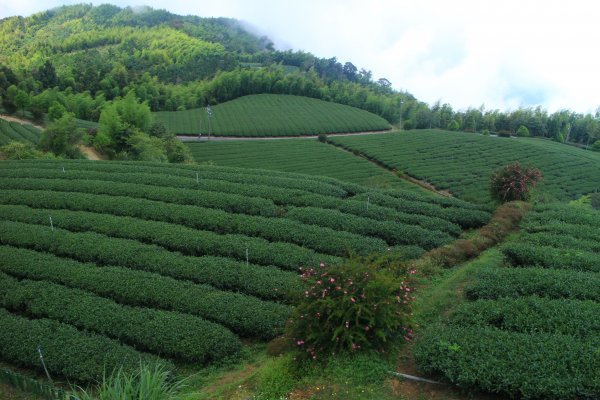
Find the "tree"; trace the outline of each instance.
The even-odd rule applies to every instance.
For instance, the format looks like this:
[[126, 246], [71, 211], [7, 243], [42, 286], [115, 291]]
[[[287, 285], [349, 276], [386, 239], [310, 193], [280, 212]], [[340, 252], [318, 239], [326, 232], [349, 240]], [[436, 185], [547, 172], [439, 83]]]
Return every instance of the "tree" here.
[[64, 156], [70, 158], [81, 158], [81, 153], [74, 145], [80, 141], [84, 133], [82, 130], [77, 128], [73, 113], [64, 113], [62, 117], [51, 123], [41, 134], [39, 146], [42, 151], [50, 151], [59, 156]]
[[536, 168], [528, 166], [524, 168], [517, 162], [507, 165], [493, 173], [490, 182], [490, 191], [493, 198], [499, 201], [504, 202], [516, 200], [528, 200], [531, 191], [542, 178], [541, 172]]
[[55, 121], [59, 119], [65, 114], [66, 110], [64, 106], [60, 103], [54, 100], [48, 109], [48, 119], [51, 121]]
[[459, 122], [454, 119], [450, 121], [447, 126], [447, 129], [451, 131], [458, 131], [460, 128]]
[[25, 107], [26, 107], [30, 104], [31, 100], [29, 94], [24, 91], [19, 89], [14, 97], [14, 102], [16, 106], [22, 110], [22, 115], [24, 115], [25, 111]]
[[48, 58], [38, 72], [38, 79], [42, 85], [43, 89], [55, 87], [58, 83], [58, 80], [55, 69], [51, 61]]
[[527, 127], [523, 125], [520, 125], [516, 132], [516, 135], [520, 137], [529, 137], [530, 135], [529, 131]]

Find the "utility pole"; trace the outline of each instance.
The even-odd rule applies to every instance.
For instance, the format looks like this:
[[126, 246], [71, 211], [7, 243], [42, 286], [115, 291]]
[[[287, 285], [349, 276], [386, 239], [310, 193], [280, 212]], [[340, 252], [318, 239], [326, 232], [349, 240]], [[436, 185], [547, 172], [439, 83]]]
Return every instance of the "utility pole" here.
[[404, 129], [402, 127], [402, 106], [403, 100], [400, 100], [399, 104], [400, 112], [400, 117], [399, 126], [400, 130]]
[[211, 131], [211, 123], [212, 111], [210, 105], [210, 103], [206, 108], [206, 110], [208, 118], [208, 139], [210, 139]]

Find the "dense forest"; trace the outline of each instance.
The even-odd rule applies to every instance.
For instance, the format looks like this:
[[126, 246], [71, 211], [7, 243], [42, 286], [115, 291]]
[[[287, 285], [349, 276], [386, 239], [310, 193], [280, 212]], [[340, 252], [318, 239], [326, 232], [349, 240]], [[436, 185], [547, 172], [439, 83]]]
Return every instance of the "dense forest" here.
[[60, 7], [26, 17], [10, 17], [0, 21], [0, 92], [4, 111], [27, 113], [35, 119], [41, 119], [53, 108], [62, 107], [80, 119], [98, 121], [108, 104], [133, 92], [137, 100], [154, 111], [184, 110], [219, 103], [249, 94], [268, 93], [301, 95], [349, 105], [370, 111], [405, 129], [439, 128], [457, 130], [538, 136], [588, 145], [600, 137], [600, 113], [582, 114], [567, 110], [550, 113], [541, 108], [521, 108], [511, 111], [487, 110], [483, 107], [454, 110], [451, 105], [438, 102], [432, 105], [420, 101], [408, 92], [395, 91], [387, 78], [375, 79], [370, 71], [358, 68], [350, 62], [342, 63], [335, 58], [325, 59], [300, 51], [278, 51], [267, 37], [254, 35], [240, 22], [234, 19], [181, 16], [147, 7], [125, 8], [109, 5], [80, 4]]

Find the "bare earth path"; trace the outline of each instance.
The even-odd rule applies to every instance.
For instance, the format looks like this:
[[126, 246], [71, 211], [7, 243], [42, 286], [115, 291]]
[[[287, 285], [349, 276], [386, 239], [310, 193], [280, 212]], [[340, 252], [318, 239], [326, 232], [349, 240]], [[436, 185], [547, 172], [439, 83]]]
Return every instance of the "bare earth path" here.
[[[319, 135], [284, 136], [253, 137], [220, 136], [213, 136], [209, 137], [205, 135], [200, 136], [196, 135], [176, 135], [179, 139], [185, 142], [190, 141], [220, 141], [243, 140], [270, 140], [293, 139], [317, 139]], [[343, 136], [366, 135], [380, 134], [392, 132], [391, 128], [390, 130], [378, 131], [372, 131], [348, 133], [338, 133], [326, 134], [326, 136]]]
[[45, 129], [42, 126], [36, 125], [32, 122], [28, 120], [15, 117], [6, 115], [0, 115], [0, 118], [8, 121], [17, 122], [23, 124], [27, 124], [32, 125], [37, 128], [41, 130]]

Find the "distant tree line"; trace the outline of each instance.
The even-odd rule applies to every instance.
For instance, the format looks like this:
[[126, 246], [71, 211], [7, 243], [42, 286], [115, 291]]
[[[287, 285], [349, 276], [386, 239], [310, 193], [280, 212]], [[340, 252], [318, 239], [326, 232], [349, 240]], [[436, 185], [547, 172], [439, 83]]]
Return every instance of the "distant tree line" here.
[[335, 58], [320, 58], [303, 51], [276, 51], [268, 38], [250, 34], [237, 20], [174, 15], [164, 10], [120, 8], [112, 5], [95, 6], [84, 4], [57, 8], [25, 18], [13, 17], [0, 21], [0, 91], [3, 108], [8, 112], [29, 113], [33, 118], [40, 119], [58, 104], [77, 118], [98, 121], [102, 112], [113, 100], [123, 98], [134, 92], [138, 102], [147, 105], [151, 111], [190, 109], [223, 102], [248, 94], [269, 93], [301, 95], [349, 105], [370, 111], [405, 129], [435, 128], [479, 132], [496, 132], [504, 135], [515, 134], [536, 136], [590, 145], [600, 137], [600, 110], [594, 114], [583, 114], [564, 109], [550, 114], [542, 108], [521, 108], [511, 111], [487, 110], [482, 107], [455, 111], [451, 105], [438, 102], [431, 105], [419, 101], [409, 93], [393, 90], [391, 82], [387, 78], [374, 79], [371, 72]]

